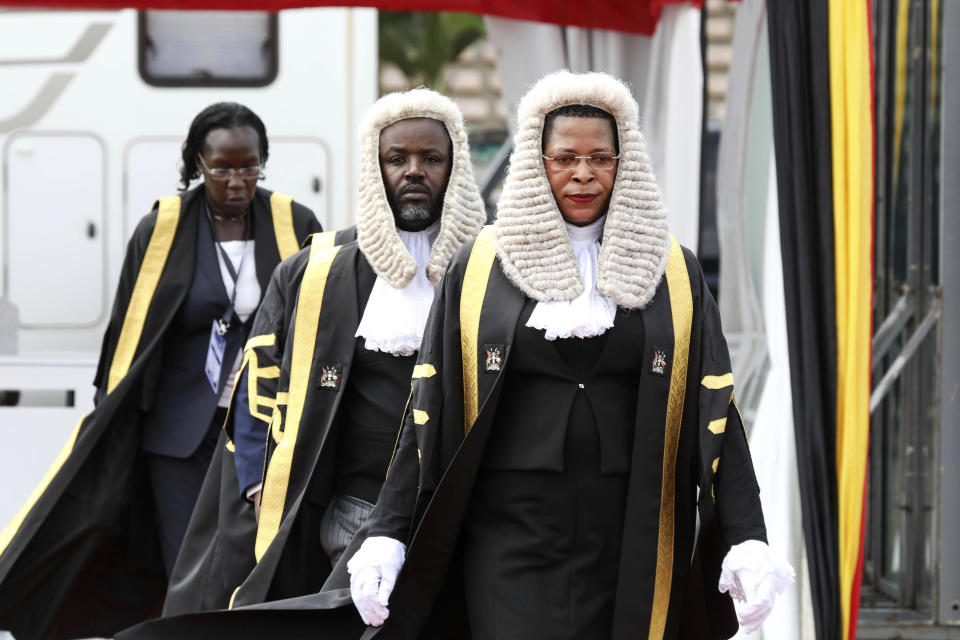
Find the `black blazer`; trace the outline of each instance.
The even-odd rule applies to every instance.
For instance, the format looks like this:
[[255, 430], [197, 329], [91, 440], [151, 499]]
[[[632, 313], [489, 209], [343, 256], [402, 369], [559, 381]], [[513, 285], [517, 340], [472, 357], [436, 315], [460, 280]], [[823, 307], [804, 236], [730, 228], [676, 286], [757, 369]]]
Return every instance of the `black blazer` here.
[[566, 435], [576, 394], [582, 390], [588, 400], [586, 406], [592, 414], [600, 442], [602, 473], [630, 473], [630, 446], [636, 421], [639, 375], [642, 365], [643, 325], [639, 315], [617, 309], [614, 329], [605, 334], [599, 353], [577, 338], [555, 343], [544, 339], [543, 332], [524, 326], [537, 302], [528, 299], [518, 321], [511, 353], [510, 368], [506, 375], [497, 410], [494, 429], [481, 466], [488, 469], [562, 471], [564, 467]]

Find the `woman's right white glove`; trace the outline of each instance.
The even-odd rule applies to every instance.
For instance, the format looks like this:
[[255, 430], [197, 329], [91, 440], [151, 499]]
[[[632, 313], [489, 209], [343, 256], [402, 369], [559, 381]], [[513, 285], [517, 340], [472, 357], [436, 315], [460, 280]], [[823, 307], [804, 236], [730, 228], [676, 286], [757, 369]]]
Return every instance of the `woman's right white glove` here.
[[387, 604], [405, 557], [406, 545], [392, 538], [380, 536], [366, 538], [361, 546], [347, 563], [347, 569], [351, 576], [350, 586], [352, 599], [364, 623], [368, 625], [379, 626], [385, 622], [389, 614]]

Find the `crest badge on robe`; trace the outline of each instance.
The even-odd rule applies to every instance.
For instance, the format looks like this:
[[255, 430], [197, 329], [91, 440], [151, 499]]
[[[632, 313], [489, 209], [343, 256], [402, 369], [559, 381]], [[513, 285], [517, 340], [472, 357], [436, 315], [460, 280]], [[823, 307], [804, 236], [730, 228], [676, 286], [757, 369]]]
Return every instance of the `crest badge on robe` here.
[[503, 361], [504, 346], [501, 343], [496, 345], [484, 345], [485, 353], [484, 368], [486, 372], [497, 372], [502, 369]]
[[331, 365], [326, 365], [322, 366], [318, 385], [320, 388], [335, 389], [340, 385], [341, 375], [342, 364], [335, 364]]
[[664, 376], [668, 366], [668, 357], [667, 353], [664, 349], [654, 348], [653, 353], [650, 372], [655, 375]]

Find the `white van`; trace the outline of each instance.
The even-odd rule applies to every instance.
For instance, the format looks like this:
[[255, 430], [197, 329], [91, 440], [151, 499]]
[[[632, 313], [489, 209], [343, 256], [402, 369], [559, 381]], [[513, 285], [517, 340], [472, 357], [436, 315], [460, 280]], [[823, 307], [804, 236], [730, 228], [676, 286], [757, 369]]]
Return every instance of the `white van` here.
[[18, 353], [98, 350], [128, 236], [156, 198], [177, 192], [180, 147], [193, 116], [210, 103], [227, 100], [246, 104], [266, 122], [270, 143], [270, 157], [262, 186], [287, 193], [314, 211], [326, 229], [350, 224], [356, 175], [356, 126], [365, 109], [376, 99], [376, 12], [364, 9], [319, 8], [279, 12], [101, 11], [0, 10], [0, 150], [3, 170], [0, 176], [0, 262], [4, 274], [0, 294], [16, 307], [19, 314]]
[[[0, 485], [6, 487], [0, 505], [0, 527], [15, 511], [80, 416], [91, 407], [93, 370], [129, 235], [158, 197], [177, 193], [181, 146], [192, 118], [204, 107], [219, 100], [245, 103], [265, 121], [271, 151], [262, 186], [291, 195], [314, 211], [326, 230], [352, 225], [358, 166], [356, 132], [360, 117], [377, 97], [377, 16], [373, 9], [315, 8], [275, 12], [249, 12], [0, 10], [0, 335], [0, 386], [9, 401], [22, 391], [19, 407], [0, 407], [0, 435], [7, 443], [0, 454]], [[42, 391], [67, 400], [60, 407], [38, 406], [29, 399]], [[21, 449], [12, 441], [22, 437], [30, 445]]]

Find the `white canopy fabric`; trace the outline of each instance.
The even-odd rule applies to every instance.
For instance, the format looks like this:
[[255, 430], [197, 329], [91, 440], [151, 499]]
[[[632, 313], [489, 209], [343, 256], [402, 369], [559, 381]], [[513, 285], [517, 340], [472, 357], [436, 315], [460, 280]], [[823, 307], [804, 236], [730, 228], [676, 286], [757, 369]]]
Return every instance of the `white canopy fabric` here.
[[730, 350], [738, 402], [745, 419], [771, 548], [794, 567], [798, 575], [795, 584], [778, 597], [774, 608], [760, 630], [750, 635], [738, 633], [738, 640], [776, 639], [781, 640], [813, 640], [814, 632], [800, 506], [786, 322], [775, 165], [773, 149], [772, 100], [766, 29], [766, 13], [764, 0], [742, 0], [737, 11], [727, 97], [727, 115], [722, 128], [717, 171], [717, 215], [720, 261], [719, 307]]
[[726, 116], [722, 126], [718, 153], [716, 183], [718, 240], [720, 247], [720, 292], [718, 300], [737, 384], [737, 400], [747, 422], [752, 423], [769, 362], [767, 341], [759, 287], [762, 283], [764, 230], [768, 213], [766, 204], [767, 176], [770, 165], [769, 149], [772, 142], [772, 120], [769, 66], [766, 62], [764, 1], [746, 0], [739, 5], [735, 23], [731, 65], [729, 69]]
[[772, 142], [767, 146], [768, 170], [765, 176], [757, 176], [768, 181], [762, 249], [762, 274], [759, 284], [763, 303], [762, 312], [766, 327], [765, 343], [769, 353], [769, 365], [766, 369], [749, 435], [749, 444], [756, 474], [761, 491], [760, 496], [766, 522], [768, 538], [771, 549], [796, 569], [796, 582], [777, 598], [773, 611], [758, 631], [748, 635], [741, 632], [736, 636], [736, 640], [815, 640], [813, 616], [802, 524], [795, 441], [779, 229], [776, 180]]

